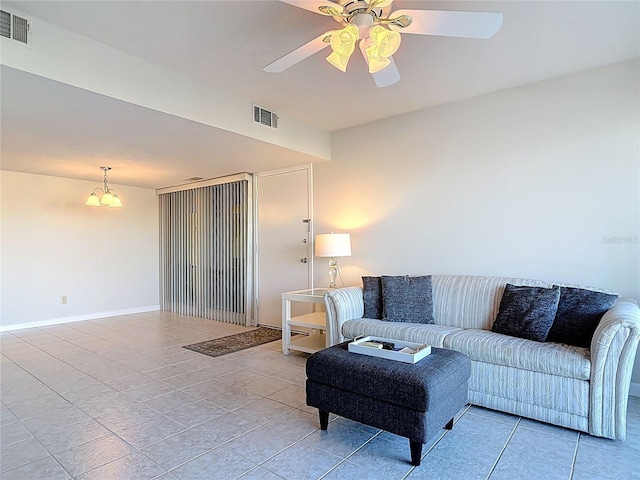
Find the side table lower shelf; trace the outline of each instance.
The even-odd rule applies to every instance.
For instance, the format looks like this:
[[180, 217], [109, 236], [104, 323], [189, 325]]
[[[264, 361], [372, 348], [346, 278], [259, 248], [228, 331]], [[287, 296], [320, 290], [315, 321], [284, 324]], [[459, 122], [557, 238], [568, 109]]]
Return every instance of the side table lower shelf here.
[[[324, 294], [330, 290], [320, 288], [319, 289], [297, 290], [299, 291], [286, 292], [282, 294], [282, 349], [284, 354], [288, 355], [290, 350], [298, 351], [308, 353], [314, 353], [329, 346], [327, 343], [328, 339], [327, 332], [326, 313], [323, 311], [316, 311], [318, 304], [324, 304]], [[313, 304], [313, 312], [300, 315], [292, 316], [292, 302]], [[292, 337], [292, 328], [300, 327], [311, 330], [308, 336], [299, 335]]]
[[322, 349], [326, 348], [326, 334], [311, 334], [307, 336], [297, 336], [292, 338], [288, 345], [289, 350], [294, 350], [309, 353], [314, 353]]

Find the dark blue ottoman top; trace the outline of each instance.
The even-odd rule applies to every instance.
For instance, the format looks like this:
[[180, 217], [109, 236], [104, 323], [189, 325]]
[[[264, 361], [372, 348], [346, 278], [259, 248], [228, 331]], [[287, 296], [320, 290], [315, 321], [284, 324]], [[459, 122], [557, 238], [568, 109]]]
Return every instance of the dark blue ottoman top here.
[[307, 359], [306, 368], [307, 378], [313, 381], [419, 411], [429, 411], [430, 396], [442, 397], [449, 390], [458, 388], [469, 379], [471, 371], [470, 361], [468, 357], [456, 351], [432, 347], [432, 353], [415, 365], [366, 355], [348, 352], [348, 341], [341, 344], [316, 352]]

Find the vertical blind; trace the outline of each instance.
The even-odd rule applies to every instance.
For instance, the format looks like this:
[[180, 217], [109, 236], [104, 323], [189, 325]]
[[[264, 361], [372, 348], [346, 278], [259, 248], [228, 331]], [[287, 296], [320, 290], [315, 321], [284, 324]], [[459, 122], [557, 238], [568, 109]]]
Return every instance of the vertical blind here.
[[249, 181], [237, 181], [160, 194], [161, 305], [163, 310], [247, 326], [250, 321], [250, 216]]

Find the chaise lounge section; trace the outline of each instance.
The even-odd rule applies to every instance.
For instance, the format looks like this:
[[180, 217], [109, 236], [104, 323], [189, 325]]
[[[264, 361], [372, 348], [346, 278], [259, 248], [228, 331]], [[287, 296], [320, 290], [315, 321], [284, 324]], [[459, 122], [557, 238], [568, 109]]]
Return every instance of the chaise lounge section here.
[[[555, 341], [538, 341], [492, 331], [506, 289], [515, 285], [547, 289], [559, 287], [543, 281], [513, 278], [446, 275], [430, 276], [430, 303], [432, 307], [432, 323], [415, 323], [364, 317], [365, 303], [362, 287], [349, 287], [332, 290], [325, 295], [329, 336], [332, 345], [363, 334], [427, 344], [460, 352], [471, 358], [471, 377], [469, 381], [468, 401], [472, 404], [521, 416], [611, 439], [624, 440], [626, 436], [626, 410], [632, 371], [640, 334], [640, 310], [636, 302], [630, 299], [618, 298], [597, 323], [591, 338], [587, 337], [583, 347]], [[564, 289], [576, 289], [580, 287], [563, 285]]]

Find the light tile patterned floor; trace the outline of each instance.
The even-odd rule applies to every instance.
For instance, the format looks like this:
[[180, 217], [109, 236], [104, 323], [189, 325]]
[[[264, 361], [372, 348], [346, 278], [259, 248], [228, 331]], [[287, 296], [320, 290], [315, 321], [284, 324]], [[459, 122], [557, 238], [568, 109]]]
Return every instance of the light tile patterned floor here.
[[624, 443], [591, 437], [580, 433], [477, 407], [464, 408], [452, 431], [441, 431], [425, 449], [421, 467], [410, 466], [408, 440], [341, 418], [332, 417], [328, 432], [320, 432], [316, 410], [305, 406], [304, 383], [305, 354], [282, 355], [279, 341], [215, 359], [184, 349], [183, 345], [243, 331], [241, 327], [185, 316], [154, 312], [1, 333], [0, 339], [1, 377], [1, 440], [0, 477], [7, 480], [62, 479], [136, 480], [151, 479], [358, 479], [522, 479], [625, 480], [640, 477], [640, 398], [630, 398], [628, 438]]

